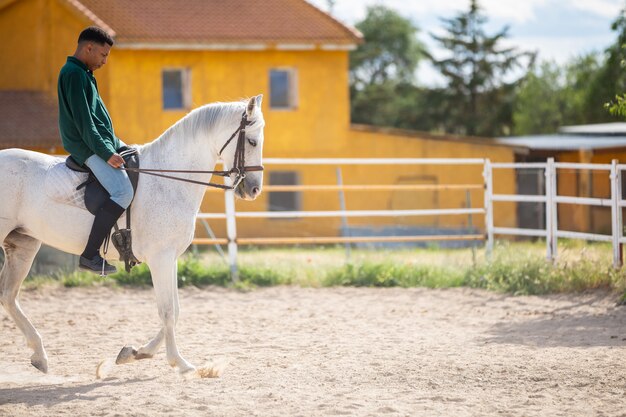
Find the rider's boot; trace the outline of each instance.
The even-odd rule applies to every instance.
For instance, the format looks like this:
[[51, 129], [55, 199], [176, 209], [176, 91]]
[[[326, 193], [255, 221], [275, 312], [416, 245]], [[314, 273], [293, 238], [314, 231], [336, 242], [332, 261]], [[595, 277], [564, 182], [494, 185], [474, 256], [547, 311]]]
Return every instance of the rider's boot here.
[[108, 274], [117, 272], [116, 267], [108, 263], [100, 256], [99, 251], [100, 248], [116, 222], [123, 213], [125, 209], [109, 198], [97, 211], [95, 217], [86, 247], [80, 257], [79, 268], [94, 272]]

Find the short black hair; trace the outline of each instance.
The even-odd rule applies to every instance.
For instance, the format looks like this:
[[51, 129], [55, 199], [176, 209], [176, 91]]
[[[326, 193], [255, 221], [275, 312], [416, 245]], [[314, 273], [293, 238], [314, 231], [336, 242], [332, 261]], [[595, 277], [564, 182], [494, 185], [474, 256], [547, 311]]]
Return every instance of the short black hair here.
[[78, 43], [85, 41], [89, 41], [96, 42], [102, 45], [107, 44], [113, 46], [114, 42], [113, 38], [104, 30], [102, 28], [95, 26], [90, 26], [81, 32], [78, 39]]

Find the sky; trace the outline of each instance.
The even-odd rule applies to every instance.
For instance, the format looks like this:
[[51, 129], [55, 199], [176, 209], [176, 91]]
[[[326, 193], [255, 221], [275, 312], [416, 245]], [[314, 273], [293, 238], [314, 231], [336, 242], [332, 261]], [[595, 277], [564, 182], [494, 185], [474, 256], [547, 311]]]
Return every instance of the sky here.
[[[525, 51], [537, 51], [539, 61], [550, 60], [563, 63], [576, 56], [593, 51], [602, 51], [616, 40], [616, 34], [610, 28], [611, 24], [617, 17], [621, 8], [626, 4], [626, 0], [479, 0], [479, 4], [483, 9], [489, 20], [486, 26], [488, 35], [494, 34], [505, 26], [509, 26], [509, 38], [505, 46], [516, 46]], [[443, 57], [442, 52], [429, 34], [444, 34], [440, 18], [451, 18], [469, 9], [470, 0], [336, 0], [331, 14], [337, 19], [352, 26], [365, 18], [367, 6], [380, 4], [393, 9], [412, 21], [420, 30], [418, 37], [436, 57]], [[418, 83], [424, 85], [441, 84], [441, 79], [430, 65], [422, 62], [417, 72]], [[328, 0], [307, 0], [323, 10], [329, 11]]]

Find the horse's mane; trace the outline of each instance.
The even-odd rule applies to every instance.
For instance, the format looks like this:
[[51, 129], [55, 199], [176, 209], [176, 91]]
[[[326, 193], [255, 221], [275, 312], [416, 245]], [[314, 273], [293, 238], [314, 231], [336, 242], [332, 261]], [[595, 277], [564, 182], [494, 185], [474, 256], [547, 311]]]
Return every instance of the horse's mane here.
[[193, 141], [197, 139], [199, 133], [208, 134], [209, 130], [213, 130], [219, 134], [223, 126], [232, 125], [235, 117], [239, 118], [244, 108], [245, 110], [246, 101], [230, 102], [226, 103], [220, 102], [211, 103], [194, 109], [170, 127], [160, 136], [155, 140], [145, 145], [145, 149], [154, 148], [156, 150], [164, 146], [174, 138], [187, 141]]

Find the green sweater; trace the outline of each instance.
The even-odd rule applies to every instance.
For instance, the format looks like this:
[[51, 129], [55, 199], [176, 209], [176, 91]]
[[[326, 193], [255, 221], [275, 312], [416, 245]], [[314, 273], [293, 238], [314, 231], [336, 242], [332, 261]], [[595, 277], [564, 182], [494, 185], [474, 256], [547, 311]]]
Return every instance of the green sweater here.
[[115, 135], [109, 114], [99, 95], [96, 80], [92, 73], [83, 62], [73, 56], [69, 56], [66, 63], [61, 69], [58, 80], [59, 120], [59, 127], [64, 149], [81, 165], [91, 156], [95, 154], [106, 161], [124, 144]]

